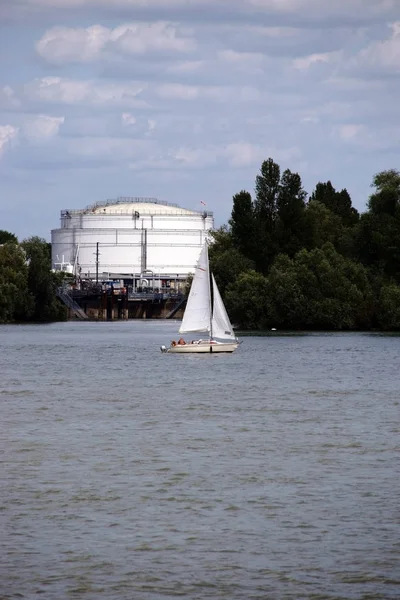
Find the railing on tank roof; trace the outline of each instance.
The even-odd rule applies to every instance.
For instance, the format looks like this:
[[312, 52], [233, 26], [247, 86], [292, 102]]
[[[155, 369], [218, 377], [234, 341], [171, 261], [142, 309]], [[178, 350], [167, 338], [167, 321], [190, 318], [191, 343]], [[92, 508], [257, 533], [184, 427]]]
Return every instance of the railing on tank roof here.
[[[182, 209], [178, 204], [159, 200], [157, 198], [149, 197], [119, 197], [116, 199], [110, 199], [102, 201], [98, 201], [92, 204], [87, 206], [83, 209], [65, 209], [61, 210], [61, 218], [68, 217], [72, 215], [85, 214], [93, 212], [100, 207], [137, 203], [146, 203], [157, 204], [161, 206], [167, 206], [174, 207], [178, 209]], [[202, 210], [198, 211], [193, 209], [188, 209], [193, 212], [205, 215], [206, 216], [213, 216], [213, 212]], [[113, 213], [107, 213], [111, 215]]]

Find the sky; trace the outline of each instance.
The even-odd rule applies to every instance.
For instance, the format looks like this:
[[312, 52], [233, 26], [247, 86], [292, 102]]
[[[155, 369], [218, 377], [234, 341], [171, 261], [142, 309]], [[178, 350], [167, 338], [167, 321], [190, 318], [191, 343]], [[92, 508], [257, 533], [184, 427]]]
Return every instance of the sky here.
[[317, 182], [330, 180], [337, 189], [347, 188], [358, 211], [365, 211], [373, 175], [381, 170], [399, 167], [400, 115], [400, 0], [163, 0], [0, 0], [0, 228], [12, 232], [22, 239], [36, 234], [50, 241], [50, 230], [60, 227], [60, 211], [122, 196], [150, 196], [194, 210], [206, 208], [214, 213], [216, 227], [229, 221], [233, 195], [243, 189], [253, 192], [255, 178], [264, 159], [273, 158], [282, 168], [298, 172], [309, 195]]

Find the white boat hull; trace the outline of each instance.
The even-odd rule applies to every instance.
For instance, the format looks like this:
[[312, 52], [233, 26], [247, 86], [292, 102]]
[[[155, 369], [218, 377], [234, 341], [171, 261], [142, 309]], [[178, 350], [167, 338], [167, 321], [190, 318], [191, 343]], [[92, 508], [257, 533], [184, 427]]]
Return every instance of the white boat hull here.
[[161, 345], [161, 352], [186, 354], [189, 353], [230, 353], [234, 352], [237, 348], [239, 344], [238, 342], [214, 342], [205, 341], [197, 343], [189, 343], [182, 345], [178, 345], [167, 347]]

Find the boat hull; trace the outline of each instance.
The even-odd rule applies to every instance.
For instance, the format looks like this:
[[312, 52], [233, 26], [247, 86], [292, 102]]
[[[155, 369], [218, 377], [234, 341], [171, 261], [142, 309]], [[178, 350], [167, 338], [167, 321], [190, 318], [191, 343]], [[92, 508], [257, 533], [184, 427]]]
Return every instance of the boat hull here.
[[182, 354], [197, 353], [231, 353], [235, 351], [239, 345], [238, 342], [229, 342], [225, 343], [213, 342], [203, 342], [201, 343], [190, 343], [183, 345], [178, 345], [167, 347], [161, 345], [161, 350], [162, 352]]

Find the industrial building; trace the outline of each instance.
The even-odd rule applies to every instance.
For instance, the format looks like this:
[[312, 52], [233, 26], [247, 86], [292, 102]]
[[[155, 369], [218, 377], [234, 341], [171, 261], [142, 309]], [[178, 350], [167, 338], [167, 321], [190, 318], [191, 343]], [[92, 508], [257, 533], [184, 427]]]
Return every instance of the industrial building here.
[[61, 211], [61, 227], [51, 231], [53, 269], [74, 273], [78, 279], [100, 282], [114, 280], [122, 280], [136, 289], [140, 287], [155, 288], [177, 287], [193, 272], [203, 243], [214, 224], [212, 212], [190, 210], [152, 198], [121, 197], [115, 200], [99, 202], [80, 210], [70, 209]]

